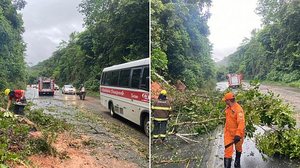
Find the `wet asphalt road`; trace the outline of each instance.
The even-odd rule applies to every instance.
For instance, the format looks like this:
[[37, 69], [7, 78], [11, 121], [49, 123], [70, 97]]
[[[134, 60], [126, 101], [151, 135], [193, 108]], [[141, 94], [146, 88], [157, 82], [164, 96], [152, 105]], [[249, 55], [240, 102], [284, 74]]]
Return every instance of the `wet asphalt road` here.
[[37, 106], [43, 108], [45, 103], [45, 102], [49, 104], [49, 103], [56, 104], [52, 102], [53, 100], [58, 101], [60, 101], [70, 106], [75, 106], [78, 108], [83, 108], [89, 110], [99, 116], [110, 122], [121, 125], [120, 126], [120, 127], [128, 129], [127, 131], [133, 132], [143, 143], [148, 144], [148, 139], [143, 132], [143, 130], [137, 125], [121, 117], [116, 116], [118, 117], [115, 118], [111, 117], [109, 112], [106, 108], [101, 105], [100, 100], [99, 98], [92, 97], [88, 97], [87, 96], [85, 100], [80, 100], [78, 96], [74, 95], [64, 94], [61, 93], [61, 91], [55, 91], [55, 95], [53, 97], [51, 96], [38, 96], [38, 93], [36, 89], [28, 88], [26, 92], [26, 98], [34, 102]]
[[[63, 94], [59, 91], [56, 91], [54, 96], [38, 96], [38, 92], [37, 89], [27, 88], [26, 94], [27, 100], [32, 101], [34, 104], [33, 108], [40, 108], [44, 109], [44, 112], [65, 120], [72, 124], [80, 127], [79, 132], [83, 134], [88, 134], [98, 140], [116, 144], [116, 148], [123, 147], [125, 143], [124, 149], [116, 150], [114, 154], [118, 157], [137, 163], [142, 167], [147, 167], [148, 163], [147, 157], [148, 153], [148, 137], [146, 137], [141, 128], [137, 125], [127, 120], [120, 117], [113, 118], [107, 109], [101, 105], [99, 97], [87, 97], [84, 101], [79, 99], [79, 97], [75, 95], [67, 95]], [[95, 130], [91, 129], [89, 125], [93, 126], [95, 129], [104, 134], [95, 134]]]
[[[247, 137], [244, 142], [243, 146], [243, 150], [241, 160], [241, 166], [244, 168], [300, 168], [300, 161], [284, 159], [280, 158], [271, 158], [263, 154], [257, 149], [255, 144], [255, 140]], [[224, 167], [223, 159], [224, 155], [223, 128], [219, 127], [215, 132], [214, 139], [211, 143], [210, 155], [208, 157], [207, 161], [204, 165], [209, 168], [220, 168]], [[273, 90], [276, 94], [280, 94], [285, 93], [280, 97], [290, 104], [294, 105], [295, 109], [298, 115], [297, 107], [299, 99], [295, 99], [295, 97], [300, 96], [300, 90], [292, 88], [287, 87], [283, 88], [273, 86], [269, 86], [263, 85], [261, 88], [262, 92], [267, 89]], [[228, 86], [227, 82], [218, 82], [217, 85], [217, 89], [221, 90], [221, 91], [225, 90]], [[263, 130], [257, 126], [256, 134], [263, 133]], [[235, 152], [233, 155], [233, 161], [235, 156]], [[267, 129], [266, 127], [263, 129]], [[299, 123], [299, 118], [298, 121]]]

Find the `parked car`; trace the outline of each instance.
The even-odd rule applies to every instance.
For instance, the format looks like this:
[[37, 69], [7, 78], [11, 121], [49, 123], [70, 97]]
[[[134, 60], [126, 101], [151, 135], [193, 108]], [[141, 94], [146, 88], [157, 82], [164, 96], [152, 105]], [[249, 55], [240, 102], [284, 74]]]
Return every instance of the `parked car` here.
[[59, 90], [59, 86], [55, 84], [54, 85], [54, 90]]
[[62, 89], [62, 93], [65, 94], [74, 94], [75, 95], [76, 94], [76, 90], [74, 86], [73, 88], [73, 85], [64, 85]]

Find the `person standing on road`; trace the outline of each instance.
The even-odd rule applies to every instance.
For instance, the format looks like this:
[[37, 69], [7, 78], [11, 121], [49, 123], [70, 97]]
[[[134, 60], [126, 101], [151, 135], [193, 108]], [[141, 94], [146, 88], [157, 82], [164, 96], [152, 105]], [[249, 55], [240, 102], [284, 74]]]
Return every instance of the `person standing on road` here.
[[159, 95], [157, 100], [153, 103], [152, 108], [153, 115], [154, 127], [152, 134], [154, 139], [162, 138], [160, 139], [163, 140], [164, 140], [166, 136], [168, 119], [169, 119], [169, 115], [171, 111], [171, 106], [169, 100], [167, 100], [167, 94], [166, 90], [162, 90]]
[[79, 90], [79, 94], [80, 100], [84, 100], [86, 95], [86, 91], [84, 86], [85, 85], [81, 84]]
[[7, 106], [6, 111], [8, 111], [10, 107], [13, 100], [16, 102], [16, 106], [15, 107], [14, 112], [18, 113], [20, 113], [18, 112], [23, 113], [24, 106], [26, 106], [23, 104], [26, 104], [25, 91], [23, 90], [14, 90], [6, 89], [4, 92], [7, 97], [8, 95], [8, 102]]
[[226, 103], [226, 107], [225, 111], [226, 115], [226, 121], [224, 129], [224, 143], [225, 147], [224, 166], [226, 168], [230, 168], [231, 166], [232, 157], [233, 151], [233, 145], [235, 146], [236, 154], [234, 165], [235, 168], [240, 168], [240, 161], [242, 150], [242, 145], [244, 140], [245, 132], [245, 121], [244, 112], [241, 106], [235, 101], [235, 97], [233, 93], [229, 92], [230, 93], [226, 93], [223, 99]]

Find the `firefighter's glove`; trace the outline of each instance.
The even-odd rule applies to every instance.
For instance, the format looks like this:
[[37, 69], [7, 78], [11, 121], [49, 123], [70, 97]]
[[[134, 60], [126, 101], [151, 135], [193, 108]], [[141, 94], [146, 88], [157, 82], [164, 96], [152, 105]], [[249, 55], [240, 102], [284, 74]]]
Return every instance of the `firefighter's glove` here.
[[240, 136], [235, 136], [234, 138], [234, 142], [235, 144], [239, 142], [241, 138]]

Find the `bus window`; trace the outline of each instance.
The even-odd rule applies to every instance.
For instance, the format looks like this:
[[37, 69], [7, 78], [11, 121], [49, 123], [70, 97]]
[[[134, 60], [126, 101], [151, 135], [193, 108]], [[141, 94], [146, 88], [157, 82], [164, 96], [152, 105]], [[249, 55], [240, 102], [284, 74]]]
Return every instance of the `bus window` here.
[[120, 71], [119, 86], [122, 87], [129, 87], [130, 75], [131, 70], [129, 69], [125, 69]]
[[141, 87], [140, 85], [141, 89], [148, 91], [149, 91], [149, 67], [145, 67], [143, 71], [142, 81], [141, 82]]
[[106, 72], [102, 73], [101, 80], [101, 85], [104, 85], [105, 83], [105, 79], [106, 73], [104, 73]]
[[111, 85], [112, 81], [111, 83], [112, 79], [112, 72], [111, 71], [109, 72], [105, 72], [104, 85], [108, 85], [107, 86]]
[[120, 71], [112, 71], [111, 81], [110, 85], [113, 86], [118, 86], [119, 72]]
[[132, 69], [132, 73], [131, 84], [131, 88], [136, 88], [138, 89], [139, 87], [141, 76], [142, 69], [140, 68], [136, 69]]

